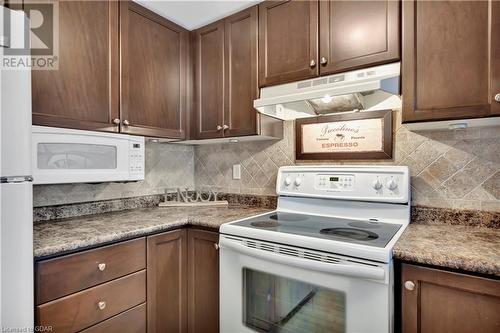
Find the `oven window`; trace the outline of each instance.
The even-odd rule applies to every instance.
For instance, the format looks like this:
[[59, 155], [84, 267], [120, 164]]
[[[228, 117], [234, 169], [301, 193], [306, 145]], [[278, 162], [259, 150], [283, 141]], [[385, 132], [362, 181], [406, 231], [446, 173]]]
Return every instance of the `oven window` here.
[[117, 165], [117, 150], [116, 146], [88, 144], [66, 143], [39, 143], [37, 146], [37, 169], [116, 169]]
[[327, 333], [345, 332], [345, 292], [329, 289], [292, 279], [250, 269], [244, 267], [243, 271], [244, 299], [244, 324], [248, 327], [260, 332], [312, 333], [329, 332]]

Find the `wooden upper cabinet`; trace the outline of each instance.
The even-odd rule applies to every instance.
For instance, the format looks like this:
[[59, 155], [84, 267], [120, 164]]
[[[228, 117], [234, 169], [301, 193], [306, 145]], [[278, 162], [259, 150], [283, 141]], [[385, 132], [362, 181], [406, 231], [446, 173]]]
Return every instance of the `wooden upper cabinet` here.
[[266, 86], [310, 78], [318, 75], [318, 1], [287, 0], [289, 1], [265, 1], [259, 5], [259, 86]]
[[188, 311], [189, 315], [188, 326], [188, 332], [193, 333], [201, 332], [208, 333], [215, 333], [219, 332], [219, 266], [218, 233], [192, 229], [188, 229], [188, 260], [189, 264], [188, 273]]
[[379, 64], [397, 61], [400, 59], [400, 2], [392, 0], [378, 1], [339, 1], [329, 0], [320, 2], [320, 21], [319, 25], [320, 37], [320, 50], [319, 54], [320, 74], [330, 74]]
[[228, 128], [224, 130], [224, 136], [240, 136], [257, 134], [257, 112], [253, 107], [253, 101], [258, 98], [258, 7], [254, 6], [225, 19], [225, 84], [224, 123]]
[[472, 332], [491, 333], [500, 332], [500, 281], [495, 280], [411, 265], [402, 264], [402, 332], [408, 333], [427, 332], [442, 332], [465, 333]]
[[490, 109], [492, 115], [500, 115], [500, 1], [492, 1], [492, 13], [491, 17], [492, 21], [491, 32], [492, 35], [491, 40], [491, 93], [493, 101], [492, 100], [491, 111]]
[[32, 70], [32, 102], [33, 124], [38, 125], [118, 132], [120, 127], [112, 122], [119, 118], [118, 69], [118, 3], [113, 1], [59, 1], [59, 43], [58, 70]]
[[139, 5], [130, 1], [124, 1], [120, 3], [121, 87], [121, 110], [122, 132], [147, 136], [181, 139], [185, 137], [186, 75], [188, 56], [188, 31]]
[[403, 45], [402, 79], [403, 83], [403, 121], [408, 122], [481, 117], [490, 115], [490, 110], [497, 113], [499, 107], [494, 101], [494, 96], [499, 90], [500, 61], [499, 50], [499, 5], [497, 1], [403, 1], [402, 9]]
[[187, 332], [187, 283], [187, 233], [185, 228], [177, 230], [147, 237], [147, 330], [149, 333], [158, 332]]
[[219, 21], [199, 29], [194, 32], [194, 50], [195, 54], [194, 69], [195, 80], [194, 84], [195, 96], [193, 122], [193, 134], [196, 139], [217, 138], [223, 136], [222, 128], [223, 124], [224, 92], [224, 21]]

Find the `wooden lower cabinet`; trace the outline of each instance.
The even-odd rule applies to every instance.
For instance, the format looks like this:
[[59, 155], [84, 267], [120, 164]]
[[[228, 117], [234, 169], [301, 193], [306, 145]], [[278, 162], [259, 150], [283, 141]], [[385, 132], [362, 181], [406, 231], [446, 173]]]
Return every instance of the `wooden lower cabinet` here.
[[131, 309], [91, 327], [82, 331], [82, 333], [121, 333], [125, 332], [130, 333], [142, 333], [146, 332], [146, 304], [144, 303]]
[[146, 301], [146, 271], [144, 270], [120, 278], [85, 290], [38, 306], [36, 309], [37, 325], [45, 327], [51, 327], [53, 332], [77, 332], [121, 313]]
[[218, 233], [193, 229], [189, 229], [188, 234], [188, 332], [192, 333], [201, 332], [210, 333], [215, 332], [219, 332], [219, 262], [218, 239]]
[[37, 296], [36, 317], [36, 326], [52, 326], [52, 331], [72, 333], [82, 331], [87, 333], [106, 332], [129, 332], [133, 333], [156, 332], [199, 332], [210, 333], [219, 331], [219, 266], [218, 233], [199, 229], [183, 228], [154, 235], [55, 258], [35, 262], [35, 292]]
[[500, 281], [496, 280], [407, 264], [402, 264], [402, 332], [406, 333], [427, 332], [446, 332], [461, 333], [476, 332], [487, 333], [500, 332]]
[[147, 330], [149, 333], [156, 332], [185, 332], [187, 328], [187, 262], [186, 258], [187, 250], [187, 233], [186, 229], [181, 229], [147, 237], [147, 298], [148, 302], [147, 313]]

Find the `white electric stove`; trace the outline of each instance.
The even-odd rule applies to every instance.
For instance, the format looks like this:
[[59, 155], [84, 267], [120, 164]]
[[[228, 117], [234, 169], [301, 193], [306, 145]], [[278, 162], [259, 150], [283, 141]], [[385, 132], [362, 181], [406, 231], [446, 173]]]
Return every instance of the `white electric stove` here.
[[410, 221], [410, 188], [408, 167], [394, 166], [295, 166], [279, 168], [277, 181], [278, 205], [275, 211], [222, 225], [220, 231], [220, 332], [393, 332], [393, 281], [392, 248]]

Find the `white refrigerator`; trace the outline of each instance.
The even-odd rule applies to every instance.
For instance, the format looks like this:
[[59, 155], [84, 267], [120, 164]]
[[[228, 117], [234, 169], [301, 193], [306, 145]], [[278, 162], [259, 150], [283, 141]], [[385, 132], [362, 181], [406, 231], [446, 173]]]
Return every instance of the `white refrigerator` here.
[[34, 324], [33, 267], [33, 239], [31, 161], [31, 72], [29, 68], [21, 67], [15, 69], [2, 67], [4, 59], [10, 57], [8, 49], [22, 47], [28, 37], [28, 21], [22, 12], [12, 11], [0, 5], [0, 61], [0, 125], [0, 270], [0, 331], [13, 331], [17, 328], [28, 329], [32, 328]]

